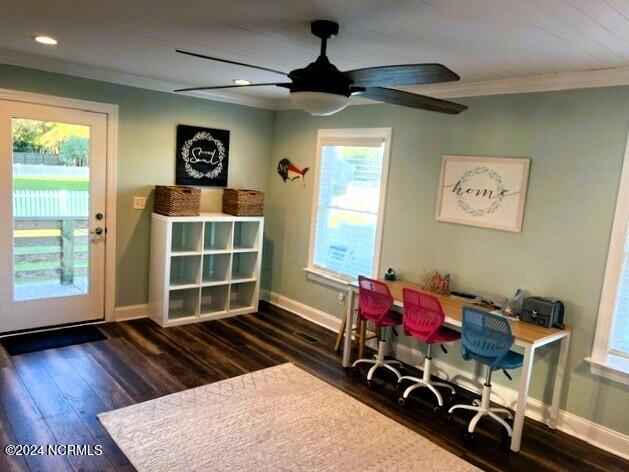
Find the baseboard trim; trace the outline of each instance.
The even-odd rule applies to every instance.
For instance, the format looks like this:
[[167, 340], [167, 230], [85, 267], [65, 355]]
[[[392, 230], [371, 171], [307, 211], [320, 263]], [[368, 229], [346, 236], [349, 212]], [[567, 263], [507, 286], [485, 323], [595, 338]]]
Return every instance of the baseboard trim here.
[[289, 312], [297, 315], [329, 330], [336, 331], [340, 328], [341, 320], [337, 317], [289, 298], [282, 295], [264, 290], [260, 290], [260, 298], [271, 304], [279, 307]]
[[[556, 428], [599, 448], [629, 460], [629, 436], [603, 426], [564, 410], [559, 410]], [[261, 291], [261, 298], [269, 303], [332, 331], [337, 332], [340, 326], [341, 320], [332, 315], [277, 293], [266, 291]], [[454, 383], [461, 388], [477, 393], [481, 393], [483, 380], [472, 373], [455, 367], [442, 361], [435, 360], [433, 364], [435, 376]], [[424, 355], [421, 351], [396, 343], [393, 347], [396, 358], [410, 365], [421, 365]], [[494, 384], [492, 389], [493, 393], [492, 400], [513, 409], [517, 399], [517, 390], [498, 384]], [[548, 416], [549, 406], [537, 399], [529, 397], [527, 401], [527, 409], [526, 416], [534, 420], [546, 423]]]
[[124, 321], [128, 321], [138, 319], [145, 318], [149, 316], [149, 304], [140, 304], [138, 305], [131, 305], [116, 307], [114, 311], [114, 321], [119, 322]]

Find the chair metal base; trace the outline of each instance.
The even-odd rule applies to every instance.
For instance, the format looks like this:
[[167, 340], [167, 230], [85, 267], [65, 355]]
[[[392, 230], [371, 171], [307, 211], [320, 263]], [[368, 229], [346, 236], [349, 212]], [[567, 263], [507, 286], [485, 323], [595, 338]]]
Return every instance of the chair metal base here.
[[432, 364], [431, 351], [431, 345], [429, 344], [426, 358], [425, 358], [422, 378], [419, 378], [411, 376], [404, 376], [399, 379], [400, 384], [404, 380], [409, 380], [415, 383], [407, 387], [399, 401], [403, 404], [413, 390], [424, 387], [429, 389], [436, 397], [439, 407], [443, 407], [444, 403], [443, 397], [436, 387], [448, 388], [454, 396], [455, 392], [455, 389], [447, 383], [443, 382], [432, 382], [431, 379]]
[[378, 340], [378, 351], [374, 359], [368, 359], [364, 358], [356, 360], [351, 367], [355, 367], [360, 364], [365, 364], [372, 365], [367, 374], [367, 381], [371, 381], [377, 369], [382, 367], [387, 369], [394, 373], [399, 381], [401, 374], [393, 365], [397, 365], [402, 366], [402, 363], [396, 360], [385, 360], [386, 341], [382, 340]]
[[511, 437], [513, 432], [511, 427], [508, 422], [496, 413], [502, 413], [507, 415], [508, 419], [512, 419], [511, 412], [504, 408], [494, 408], [490, 407], [491, 388], [491, 384], [484, 384], [481, 400], [474, 400], [473, 405], [459, 404], [452, 406], [447, 413], [451, 414], [458, 409], [468, 410], [477, 412], [468, 425], [467, 432], [472, 435], [479, 421], [485, 416], [489, 416], [500, 424], [505, 428], [509, 438]]

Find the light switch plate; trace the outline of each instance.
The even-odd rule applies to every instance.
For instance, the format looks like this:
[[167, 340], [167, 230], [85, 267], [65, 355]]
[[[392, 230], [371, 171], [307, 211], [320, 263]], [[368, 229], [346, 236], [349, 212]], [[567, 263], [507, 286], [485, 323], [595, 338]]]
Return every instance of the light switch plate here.
[[134, 196], [133, 201], [133, 208], [136, 209], [145, 209], [146, 203], [146, 197]]

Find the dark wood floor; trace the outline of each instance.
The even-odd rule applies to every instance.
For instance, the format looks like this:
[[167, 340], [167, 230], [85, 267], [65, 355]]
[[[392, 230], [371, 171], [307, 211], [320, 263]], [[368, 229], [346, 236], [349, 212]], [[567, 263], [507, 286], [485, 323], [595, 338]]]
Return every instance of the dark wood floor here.
[[[482, 424], [475, 445], [468, 449], [462, 441], [465, 418], [456, 418], [453, 424], [447, 424], [434, 415], [429, 397], [420, 398], [403, 408], [398, 406], [394, 389], [385, 384], [376, 391], [369, 391], [361, 378], [349, 375], [340, 365], [340, 358], [331, 351], [334, 333], [266, 305], [262, 313], [183, 327], [162, 329], [147, 319], [102, 325], [108, 340], [10, 357], [0, 351], [0, 443], [7, 444], [101, 444], [105, 454], [91, 457], [52, 456], [9, 457], [0, 452], [0, 471], [133, 470], [127, 459], [110, 438], [95, 416], [99, 413], [286, 362], [292, 362], [477, 466], [485, 470], [534, 471], [558, 470], [583, 471], [628, 471], [629, 463], [558, 431], [551, 431], [541, 424], [527, 419], [522, 450], [518, 455], [503, 450], [500, 445], [500, 429], [491, 423]], [[293, 335], [297, 330], [319, 338], [321, 343], [311, 345]], [[464, 401], [472, 401], [463, 391], [459, 397]]]

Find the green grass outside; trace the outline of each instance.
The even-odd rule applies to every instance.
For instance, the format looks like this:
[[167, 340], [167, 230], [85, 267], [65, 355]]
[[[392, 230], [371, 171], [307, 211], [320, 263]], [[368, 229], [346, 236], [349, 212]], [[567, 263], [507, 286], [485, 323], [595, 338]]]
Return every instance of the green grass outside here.
[[[58, 246], [25, 246], [21, 247], [14, 247], [14, 255], [37, 254], [61, 253], [61, 248]], [[75, 245], [74, 248], [75, 253], [78, 252], [87, 252], [88, 245]]]
[[84, 179], [77, 179], [29, 178], [20, 177], [18, 178], [14, 178], [14, 190], [57, 190], [80, 191], [89, 191], [89, 181]]
[[[42, 270], [59, 269], [60, 266], [59, 262], [23, 262], [15, 264], [15, 271], [38, 270]], [[80, 261], [75, 261], [74, 266], [76, 268], [88, 267], [88, 260], [82, 260]]]

